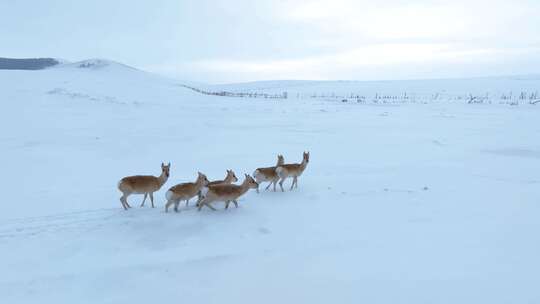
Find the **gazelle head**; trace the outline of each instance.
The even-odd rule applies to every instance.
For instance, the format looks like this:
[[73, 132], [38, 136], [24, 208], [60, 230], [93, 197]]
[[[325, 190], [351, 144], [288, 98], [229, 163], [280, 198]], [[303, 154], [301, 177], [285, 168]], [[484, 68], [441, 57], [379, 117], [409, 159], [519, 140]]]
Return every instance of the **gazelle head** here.
[[225, 179], [227, 180], [231, 180], [233, 183], [238, 181], [238, 179], [235, 174], [233, 170], [227, 170], [227, 175]]
[[209, 182], [209, 181], [206, 176], [206, 175], [202, 174], [204, 173], [198, 172], [198, 174], [197, 183], [201, 183], [204, 185], [202, 186], [207, 186]]
[[280, 154], [276, 157], [278, 157], [277, 165], [280, 166], [284, 164], [284, 159], [283, 155]]
[[253, 189], [258, 189], [259, 185], [250, 175], [246, 174], [245, 175], [245, 179], [244, 183], [247, 183], [248, 187], [248, 188]]
[[163, 163], [161, 164], [162, 174], [166, 177], [168, 178], [170, 175], [170, 162], [166, 165]]
[[309, 155], [310, 157], [309, 151], [305, 152], [303, 154], [303, 161], [306, 163], [310, 162], [309, 161]]

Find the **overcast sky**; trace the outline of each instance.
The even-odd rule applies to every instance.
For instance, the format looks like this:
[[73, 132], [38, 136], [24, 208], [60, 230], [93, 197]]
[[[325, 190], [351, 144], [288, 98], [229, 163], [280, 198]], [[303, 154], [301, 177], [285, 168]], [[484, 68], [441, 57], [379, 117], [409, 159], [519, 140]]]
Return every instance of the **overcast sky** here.
[[540, 73], [540, 0], [456, 0], [452, 1], [418, 0], [385, 0], [373, 1], [351, 0], [305, 0], [289, 1], [267, 0], [204, 0], [199, 1], [167, 0], [142, 1], [130, 0], [0, 0], [0, 57], [57, 57], [72, 61], [90, 58], [107, 58], [150, 71], [186, 80], [210, 82], [229, 82], [274, 79], [356, 79], [360, 80], [434, 78]]

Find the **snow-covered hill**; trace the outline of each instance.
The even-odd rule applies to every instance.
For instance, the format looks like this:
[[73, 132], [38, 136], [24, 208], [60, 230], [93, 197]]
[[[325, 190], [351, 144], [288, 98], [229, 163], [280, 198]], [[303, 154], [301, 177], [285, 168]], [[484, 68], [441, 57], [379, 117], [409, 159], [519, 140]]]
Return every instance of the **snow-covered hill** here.
[[72, 62], [67, 62], [61, 65], [57, 66], [57, 68], [70, 68], [89, 69], [93, 70], [104, 69], [110, 69], [119, 70], [123, 69], [134, 70], [135, 68], [129, 66], [124, 64], [109, 60], [96, 58], [97, 59], [91, 59], [70, 63]]
[[[537, 287], [540, 264], [539, 215], [540, 179], [539, 105], [443, 103], [338, 103], [326, 99], [295, 98], [293, 90], [303, 83], [288, 87], [290, 98], [273, 100], [208, 96], [180, 86], [178, 82], [108, 61], [93, 61], [85, 68], [76, 63], [39, 71], [0, 71], [1, 130], [0, 135], [3, 200], [0, 204], [0, 299], [2, 303], [145, 303], [150, 302], [233, 303], [539, 303]], [[278, 152], [289, 162], [299, 162], [304, 149], [311, 151], [311, 161], [295, 191], [247, 193], [237, 209], [198, 212], [192, 207], [182, 207], [180, 213], [164, 213], [165, 191], [176, 183], [193, 180], [199, 170], [213, 179], [223, 178], [226, 169], [233, 169], [239, 177], [259, 167], [273, 165]], [[171, 178], [155, 196], [158, 208], [138, 208], [142, 196], [129, 197], [133, 210], [122, 211], [116, 184], [122, 176], [137, 174], [159, 174], [160, 162], [172, 162]], [[304, 92], [337, 92], [348, 83], [311, 83]], [[470, 91], [469, 80], [449, 84], [446, 90]], [[396, 82], [380, 84], [398, 93], [407, 83]], [[496, 89], [516, 90], [512, 80], [499, 81]], [[420, 87], [435, 91], [446, 88], [428, 80]], [[283, 83], [272, 89], [282, 92]]]

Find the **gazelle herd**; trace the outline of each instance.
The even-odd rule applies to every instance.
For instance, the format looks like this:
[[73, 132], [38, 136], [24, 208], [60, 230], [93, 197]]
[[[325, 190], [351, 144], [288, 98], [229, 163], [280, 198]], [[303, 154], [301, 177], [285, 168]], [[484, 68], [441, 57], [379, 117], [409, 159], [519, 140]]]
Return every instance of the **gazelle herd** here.
[[[197, 197], [197, 201], [196, 206], [199, 211], [205, 206], [212, 210], [216, 210], [211, 204], [215, 202], [224, 202], [226, 210], [231, 202], [238, 208], [237, 199], [246, 193], [250, 189], [255, 189], [259, 194], [259, 185], [264, 182], [268, 182], [267, 191], [272, 184], [275, 192], [278, 181], [282, 191], [284, 191], [283, 184], [286, 179], [291, 177], [292, 181], [290, 190], [298, 186], [298, 177], [300, 177], [306, 168], [309, 161], [309, 152], [304, 152], [302, 162], [300, 163], [285, 164], [283, 155], [278, 155], [276, 166], [259, 168], [254, 171], [253, 176], [246, 174], [243, 182], [239, 185], [233, 184], [239, 180], [232, 170], [227, 170], [227, 174], [224, 180], [209, 181], [203, 173], [199, 172], [197, 178], [194, 182], [184, 183], [178, 184], [170, 188], [165, 194], [167, 201], [165, 205], [165, 210], [167, 213], [170, 206], [174, 205], [174, 210], [178, 213], [178, 208], [181, 201], [186, 201], [187, 207], [191, 198]], [[167, 181], [170, 175], [170, 162], [166, 165], [162, 163], [161, 166], [162, 171], [160, 176], [145, 176], [139, 175], [126, 177], [121, 179], [118, 184], [118, 188], [122, 193], [120, 200], [123, 208], [127, 210], [131, 207], [126, 199], [132, 194], [145, 194], [141, 206], [143, 207], [147, 197], [150, 197], [152, 208], [155, 208], [153, 194], [160, 189]]]

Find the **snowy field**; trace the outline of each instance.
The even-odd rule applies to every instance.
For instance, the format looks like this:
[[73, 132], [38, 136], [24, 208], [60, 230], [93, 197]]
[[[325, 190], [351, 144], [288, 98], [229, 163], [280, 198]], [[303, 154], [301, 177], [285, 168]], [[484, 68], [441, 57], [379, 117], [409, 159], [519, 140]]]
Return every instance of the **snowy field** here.
[[[206, 96], [181, 87], [178, 82], [105, 61], [102, 66], [81, 68], [71, 65], [40, 71], [0, 71], [0, 99], [2, 106], [0, 125], [2, 203], [0, 217], [0, 303], [157, 303], [161, 302], [218, 303], [539, 303], [540, 243], [540, 104], [467, 104], [463, 102], [408, 103], [404, 104], [343, 103], [319, 99], [295, 98], [292, 89], [288, 99], [275, 100]], [[286, 162], [300, 162], [303, 150], [311, 151], [310, 163], [294, 192], [248, 192], [239, 202], [239, 208], [197, 211], [193, 206], [181, 208], [181, 213], [164, 213], [165, 191], [176, 183], [194, 180], [199, 170], [212, 179], [221, 179], [230, 168], [240, 177], [258, 167], [274, 165], [278, 153], [284, 154]], [[143, 196], [128, 198], [134, 208], [126, 212], [121, 207], [116, 182], [127, 174], [160, 174], [160, 162], [172, 162], [170, 181], [155, 195], [157, 208], [138, 208]], [[530, 78], [523, 87], [509, 80], [481, 90], [478, 94], [540, 89], [540, 78]], [[466, 95], [475, 80], [462, 80], [463, 89], [450, 80], [448, 89]], [[364, 84], [358, 90], [370, 95], [385, 90]], [[286, 91], [285, 84], [274, 83], [276, 92]], [[319, 92], [334, 91], [325, 82]], [[253, 88], [230, 84], [241, 91]], [[407, 92], [415, 93], [414, 87], [408, 85]], [[406, 91], [399, 87], [388, 93]], [[427, 80], [421, 87], [431, 88]]]

